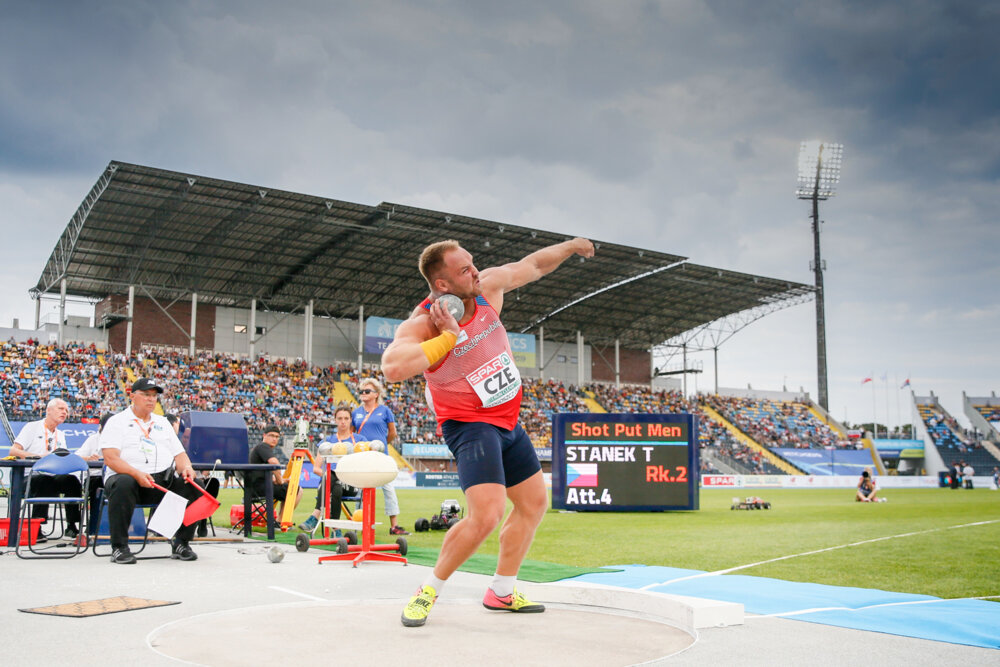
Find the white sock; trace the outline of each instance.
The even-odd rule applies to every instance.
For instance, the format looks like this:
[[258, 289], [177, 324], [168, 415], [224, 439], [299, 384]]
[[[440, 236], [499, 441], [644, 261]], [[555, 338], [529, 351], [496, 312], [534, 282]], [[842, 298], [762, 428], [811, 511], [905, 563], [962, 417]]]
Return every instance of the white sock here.
[[438, 595], [440, 593], [446, 581], [438, 578], [432, 572], [424, 582], [423, 585], [432, 587]]
[[490, 587], [498, 597], [505, 597], [513, 593], [517, 577], [515, 576], [503, 576], [496, 573]]

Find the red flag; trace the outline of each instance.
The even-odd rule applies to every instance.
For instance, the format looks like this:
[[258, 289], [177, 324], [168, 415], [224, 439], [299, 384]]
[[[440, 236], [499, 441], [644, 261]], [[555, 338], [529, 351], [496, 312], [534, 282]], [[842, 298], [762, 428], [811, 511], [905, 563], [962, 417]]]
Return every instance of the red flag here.
[[901, 389], [911, 386], [910, 380], [908, 377], [904, 382], [901, 387]]
[[869, 382], [872, 382], [872, 377], [865, 377], [862, 381], [861, 383], [862, 385]]
[[202, 493], [202, 496], [187, 506], [183, 518], [183, 525], [186, 526], [211, 516], [219, 508], [221, 503], [206, 490], [199, 485], [189, 482], [187, 483], [192, 484]]

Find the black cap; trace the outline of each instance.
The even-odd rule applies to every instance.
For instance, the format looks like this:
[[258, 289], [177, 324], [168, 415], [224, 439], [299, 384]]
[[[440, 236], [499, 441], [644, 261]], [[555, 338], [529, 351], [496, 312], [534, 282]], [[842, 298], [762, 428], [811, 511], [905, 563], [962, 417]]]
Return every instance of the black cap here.
[[281, 433], [281, 429], [275, 424], [272, 424], [265, 427], [262, 434], [275, 433]]
[[158, 393], [162, 394], [164, 390], [152, 380], [147, 378], [141, 378], [132, 384], [131, 390], [132, 392], [154, 390]]

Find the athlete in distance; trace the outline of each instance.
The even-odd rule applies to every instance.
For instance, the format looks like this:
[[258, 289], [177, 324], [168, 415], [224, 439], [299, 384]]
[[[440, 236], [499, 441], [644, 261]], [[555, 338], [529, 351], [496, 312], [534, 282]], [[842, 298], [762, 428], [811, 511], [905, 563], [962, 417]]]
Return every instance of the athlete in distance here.
[[[447, 532], [435, 567], [405, 608], [401, 619], [404, 626], [422, 626], [446, 580], [472, 555], [503, 519], [506, 498], [514, 505], [500, 531], [500, 549], [496, 575], [482, 602], [489, 609], [540, 613], [545, 607], [528, 600], [515, 589], [516, 575], [548, 505], [541, 468], [529, 437], [518, 423], [522, 383], [500, 317], [505, 293], [547, 276], [570, 256], [593, 257], [595, 246], [587, 239], [577, 238], [538, 250], [513, 263], [478, 271], [469, 252], [453, 240], [427, 246], [421, 254], [419, 268], [430, 288], [430, 296], [401, 324], [382, 358], [382, 371], [387, 382], [399, 382], [423, 372], [429, 396], [447, 445], [457, 461], [460, 484], [467, 498], [468, 514]], [[436, 300], [446, 293], [461, 297], [465, 311], [459, 322]]]

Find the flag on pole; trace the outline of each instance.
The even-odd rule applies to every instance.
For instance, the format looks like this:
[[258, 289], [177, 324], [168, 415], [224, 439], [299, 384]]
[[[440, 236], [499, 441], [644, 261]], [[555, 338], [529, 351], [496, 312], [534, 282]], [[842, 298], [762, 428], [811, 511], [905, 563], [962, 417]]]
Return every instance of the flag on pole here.
[[908, 377], [901, 386], [900, 389], [902, 389], [911, 386], [910, 380]]
[[872, 377], [869, 376], [864, 378], [861, 383], [862, 385], [872, 381]]
[[882, 382], [887, 382], [887, 372], [886, 372], [882, 374], [881, 378], [880, 378]]

